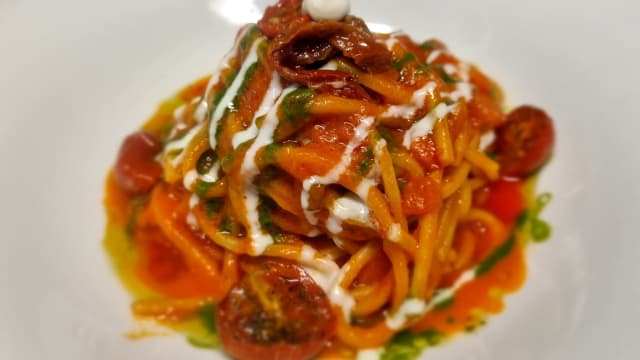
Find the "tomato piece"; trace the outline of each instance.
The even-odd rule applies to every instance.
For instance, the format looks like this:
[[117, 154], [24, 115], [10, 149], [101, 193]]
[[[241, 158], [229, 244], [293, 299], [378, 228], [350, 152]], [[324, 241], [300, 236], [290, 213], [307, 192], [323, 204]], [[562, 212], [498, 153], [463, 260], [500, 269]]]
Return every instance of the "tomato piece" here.
[[421, 215], [437, 209], [440, 207], [442, 200], [441, 188], [440, 184], [431, 178], [426, 176], [417, 176], [410, 179], [404, 186], [402, 194], [402, 202], [403, 212], [408, 215]]
[[247, 273], [241, 281], [233, 287], [227, 296], [218, 306], [216, 320], [219, 336], [225, 351], [235, 358], [242, 360], [247, 359], [308, 359], [319, 353], [335, 332], [336, 320], [327, 297], [323, 291], [303, 269], [292, 263], [268, 260], [260, 263]]
[[523, 178], [534, 172], [544, 164], [550, 156], [555, 142], [555, 134], [551, 118], [542, 110], [531, 106], [525, 105], [517, 108], [508, 114], [506, 122], [496, 129], [496, 138], [490, 148], [500, 165], [502, 175]]
[[468, 106], [468, 112], [471, 123], [475, 126], [481, 129], [488, 129], [493, 128], [504, 122], [505, 117], [498, 103], [491, 98], [487, 93], [476, 93], [469, 103]]
[[149, 132], [139, 131], [128, 136], [122, 143], [117, 159], [114, 171], [114, 178], [121, 189], [130, 194], [139, 194], [148, 192], [159, 179], [161, 175], [162, 171], [161, 165], [155, 160], [156, 155], [161, 151], [162, 146], [158, 138]]
[[436, 170], [440, 168], [439, 161], [437, 154], [437, 150], [434, 139], [432, 134], [428, 134], [413, 141], [410, 147], [410, 151], [414, 158], [422, 165], [425, 170], [430, 171]]
[[524, 201], [521, 182], [515, 181], [500, 180], [494, 183], [490, 186], [487, 198], [484, 207], [506, 224], [512, 224], [522, 212], [524, 208]]
[[265, 35], [272, 38], [282, 34], [286, 34], [292, 29], [305, 23], [312, 19], [307, 15], [302, 14], [301, 8], [302, 4], [302, 0], [280, 0], [277, 4], [267, 7], [265, 11], [262, 19], [258, 22], [258, 26]]

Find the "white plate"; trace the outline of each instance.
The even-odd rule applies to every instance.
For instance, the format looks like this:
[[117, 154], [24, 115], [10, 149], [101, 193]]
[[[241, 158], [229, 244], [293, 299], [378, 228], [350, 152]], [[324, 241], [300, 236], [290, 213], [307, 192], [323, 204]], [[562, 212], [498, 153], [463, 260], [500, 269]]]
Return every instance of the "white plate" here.
[[[136, 128], [160, 101], [194, 79], [210, 72], [230, 45], [238, 23], [255, 18], [266, 1], [234, 0], [54, 1], [0, 0], [0, 223], [2, 231], [0, 263], [0, 359], [213, 359], [212, 352], [194, 349], [178, 336], [130, 343], [121, 335], [131, 328], [127, 297], [112, 273], [101, 248], [104, 220], [101, 204], [103, 178], [124, 135]], [[407, 1], [353, 1], [353, 12], [374, 23], [403, 28], [417, 39], [435, 36], [447, 42], [455, 53], [476, 63], [503, 85], [511, 104], [532, 103], [547, 109], [555, 119], [559, 136], [556, 157], [542, 178], [539, 189], [552, 191], [555, 199], [544, 215], [554, 226], [554, 236], [548, 244], [532, 246], [529, 256], [529, 278], [523, 290], [509, 298], [507, 310], [475, 335], [463, 335], [428, 353], [426, 359], [637, 359], [640, 355], [637, 327], [640, 320], [640, 239], [637, 234], [640, 193], [638, 185], [640, 154], [638, 106], [640, 74], [638, 3], [624, 0], [594, 1]]]

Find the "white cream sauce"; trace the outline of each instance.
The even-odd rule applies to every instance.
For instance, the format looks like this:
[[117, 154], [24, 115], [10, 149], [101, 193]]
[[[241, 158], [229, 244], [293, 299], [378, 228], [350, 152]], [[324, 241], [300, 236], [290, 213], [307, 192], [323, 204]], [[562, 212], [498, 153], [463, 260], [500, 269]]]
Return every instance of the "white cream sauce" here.
[[254, 40], [254, 42], [232, 83], [231, 83], [211, 116], [211, 120], [209, 128], [209, 140], [211, 149], [216, 149], [217, 144], [216, 135], [219, 122], [222, 118], [227, 110], [233, 108], [233, 102], [237, 95], [238, 91], [246, 76], [247, 72], [252, 65], [258, 61], [258, 47], [264, 41], [260, 39]]
[[444, 103], [440, 103], [423, 118], [414, 123], [405, 133], [403, 139], [403, 146], [408, 149], [409, 149], [413, 141], [418, 138], [429, 134], [432, 130], [435, 123], [439, 120], [444, 118], [456, 108], [456, 104], [448, 105]]
[[309, 210], [309, 192], [312, 186], [317, 185], [326, 185], [333, 184], [339, 181], [341, 175], [345, 172], [351, 161], [354, 150], [358, 146], [364, 141], [374, 121], [374, 117], [367, 117], [362, 119], [356, 128], [354, 136], [347, 145], [343, 153], [339, 162], [323, 176], [311, 176], [303, 181], [303, 188], [301, 194], [301, 205], [305, 214], [306, 219], [313, 225], [317, 224], [318, 220], [314, 212]]
[[349, 319], [352, 309], [355, 304], [355, 300], [349, 295], [348, 291], [339, 285], [348, 269], [347, 265], [341, 268], [332, 260], [325, 258], [316, 258], [316, 251], [308, 245], [303, 245], [299, 259], [305, 270], [322, 289], [328, 297], [331, 303], [341, 308], [345, 319]]
[[430, 81], [423, 87], [415, 91], [412, 96], [410, 104], [397, 105], [393, 105], [387, 108], [387, 110], [380, 116], [390, 118], [408, 118], [414, 115], [416, 111], [424, 107], [427, 96], [434, 98], [437, 85], [435, 82]]
[[251, 241], [252, 255], [256, 256], [262, 254], [266, 248], [274, 242], [273, 237], [263, 231], [260, 224], [258, 208], [259, 202], [259, 197], [257, 188], [253, 183], [254, 178], [258, 175], [259, 171], [255, 161], [255, 157], [259, 149], [273, 142], [273, 134], [279, 121], [278, 116], [278, 108], [283, 99], [291, 92], [297, 88], [293, 86], [285, 89], [266, 115], [262, 125], [258, 132], [254, 141], [247, 151], [243, 160], [240, 170], [244, 181], [244, 202], [247, 213], [248, 235]]
[[279, 75], [275, 71], [272, 75], [269, 87], [260, 105], [253, 118], [251, 125], [247, 129], [237, 132], [232, 139], [232, 147], [235, 149], [241, 144], [256, 137], [258, 133], [257, 120], [259, 118], [266, 115], [272, 107], [275, 101], [280, 95], [282, 92], [282, 87]]
[[335, 21], [343, 19], [350, 11], [350, 0], [304, 0], [302, 4], [302, 11], [309, 14], [314, 20], [333, 20]]

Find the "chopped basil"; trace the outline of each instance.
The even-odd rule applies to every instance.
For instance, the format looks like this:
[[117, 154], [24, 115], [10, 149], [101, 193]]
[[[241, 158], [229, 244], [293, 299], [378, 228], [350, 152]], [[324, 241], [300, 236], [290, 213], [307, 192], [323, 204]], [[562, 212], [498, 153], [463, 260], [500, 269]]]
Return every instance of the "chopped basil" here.
[[279, 228], [273, 221], [271, 215], [275, 207], [277, 206], [274, 201], [267, 197], [260, 197], [261, 201], [258, 209], [259, 221], [262, 229], [263, 229], [273, 236], [275, 237], [279, 237], [281, 233]]
[[458, 81], [449, 75], [441, 65], [435, 65], [435, 68], [438, 73], [444, 82], [449, 85], [457, 83]]
[[204, 209], [207, 216], [207, 217], [211, 218], [215, 214], [219, 212], [222, 207], [224, 203], [223, 199], [219, 198], [214, 198], [216, 199], [211, 199], [206, 201], [204, 204]]
[[408, 330], [403, 331], [395, 335], [385, 347], [380, 357], [381, 360], [413, 360], [418, 358], [426, 347], [430, 346], [434, 346], [440, 343], [443, 339], [443, 334], [435, 329], [430, 329], [420, 333], [413, 333]]
[[511, 234], [507, 241], [501, 245], [496, 249], [484, 260], [476, 267], [475, 272], [475, 276], [480, 276], [490, 271], [497, 263], [508, 255], [511, 251], [515, 245], [516, 241], [515, 234]]
[[394, 137], [392, 136], [391, 131], [393, 131], [385, 127], [380, 126], [378, 127], [377, 128], [377, 133], [386, 141], [389, 148], [393, 148], [397, 147], [397, 144]]
[[264, 156], [263, 154], [265, 164], [274, 164], [276, 161], [276, 155], [281, 146], [279, 144], [273, 143], [266, 146], [264, 152]]
[[406, 53], [403, 57], [396, 61], [392, 61], [392, 67], [397, 71], [401, 71], [407, 63], [411, 62], [416, 60], [416, 56], [414, 54], [410, 53]]
[[372, 149], [369, 148], [368, 147], [363, 155], [363, 159], [362, 160], [358, 165], [357, 171], [358, 175], [363, 176], [364, 176], [368, 173], [372, 166], [374, 162], [374, 155]]
[[233, 225], [231, 219], [227, 216], [225, 216], [219, 228], [221, 233], [229, 233], [229, 234], [233, 232]]
[[215, 184], [211, 183], [202, 181], [198, 181], [196, 184], [194, 193], [195, 192], [199, 197], [205, 197], [210, 188]]

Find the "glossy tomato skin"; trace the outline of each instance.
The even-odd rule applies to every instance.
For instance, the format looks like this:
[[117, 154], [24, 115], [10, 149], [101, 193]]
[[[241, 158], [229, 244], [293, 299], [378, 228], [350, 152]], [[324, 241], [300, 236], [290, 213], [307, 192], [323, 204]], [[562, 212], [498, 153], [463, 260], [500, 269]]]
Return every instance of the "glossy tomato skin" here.
[[555, 133], [552, 120], [543, 110], [527, 105], [516, 108], [508, 114], [506, 122], [496, 129], [496, 138], [489, 150], [494, 153], [501, 167], [502, 176], [523, 178], [530, 175], [541, 167], [548, 159], [552, 152], [555, 140]]
[[225, 299], [219, 304], [216, 316], [217, 329], [225, 351], [235, 358], [242, 360], [257, 359], [262, 360], [309, 359], [320, 352], [335, 332], [336, 320], [328, 300], [322, 289], [298, 266], [291, 263], [273, 260], [267, 260], [261, 262], [245, 275], [243, 279], [233, 287]]
[[156, 136], [148, 132], [142, 131], [138, 131], [125, 138], [120, 148], [114, 170], [114, 177], [119, 187], [129, 194], [134, 195], [148, 192], [159, 179], [162, 173], [161, 165], [154, 159], [163, 147]]
[[440, 207], [442, 200], [441, 187], [439, 183], [427, 176], [417, 176], [410, 179], [404, 186], [402, 194], [402, 204], [403, 212], [407, 215], [421, 215], [437, 209]]
[[522, 189], [522, 184], [520, 181], [500, 180], [490, 185], [487, 198], [484, 207], [499, 218], [504, 224], [513, 224], [524, 209], [524, 199]]

